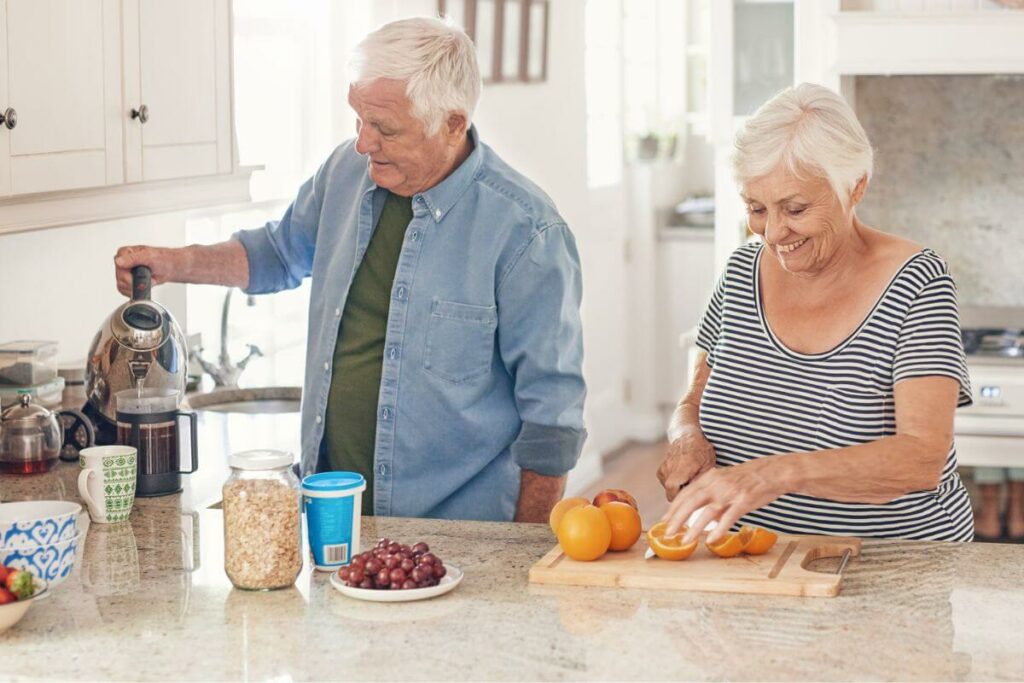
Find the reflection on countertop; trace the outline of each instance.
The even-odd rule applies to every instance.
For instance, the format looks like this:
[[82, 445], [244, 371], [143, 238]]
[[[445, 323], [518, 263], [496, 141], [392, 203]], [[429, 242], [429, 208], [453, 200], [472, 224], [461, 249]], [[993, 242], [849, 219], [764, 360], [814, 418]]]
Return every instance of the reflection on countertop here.
[[[224, 414], [203, 423], [201, 475], [188, 477], [184, 494], [137, 500], [129, 525], [91, 525], [75, 571], [13, 629], [0, 635], [0, 649], [18, 654], [4, 659], [4, 678], [93, 679], [287, 679], [548, 680], [557, 679], [960, 680], [1024, 678], [1024, 546], [865, 541], [863, 555], [848, 566], [843, 593], [832, 599], [529, 585], [527, 569], [550, 549], [553, 541], [546, 525], [364, 518], [362, 533], [368, 543], [379, 536], [427, 542], [447, 563], [463, 568], [467, 577], [455, 592], [431, 601], [391, 604], [365, 603], [340, 595], [307, 563], [294, 588], [269, 593], [234, 590], [223, 571], [222, 513], [210, 509], [226, 473], [226, 448], [280, 447], [299, 433], [266, 416], [239, 415], [245, 424], [223, 424]], [[28, 477], [0, 476], [2, 499], [77, 498], [73, 466], [63, 465], [54, 472]], [[219, 429], [232, 438], [211, 446]]]

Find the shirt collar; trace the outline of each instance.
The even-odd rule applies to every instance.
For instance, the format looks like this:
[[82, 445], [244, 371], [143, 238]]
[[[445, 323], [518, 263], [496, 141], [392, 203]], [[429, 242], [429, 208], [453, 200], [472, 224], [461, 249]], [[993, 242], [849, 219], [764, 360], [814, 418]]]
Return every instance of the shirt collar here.
[[439, 223], [472, 183], [482, 163], [484, 154], [475, 125], [471, 125], [468, 134], [474, 147], [471, 153], [453, 172], [440, 183], [431, 188], [414, 196], [414, 202], [422, 201], [427, 207], [435, 223]]

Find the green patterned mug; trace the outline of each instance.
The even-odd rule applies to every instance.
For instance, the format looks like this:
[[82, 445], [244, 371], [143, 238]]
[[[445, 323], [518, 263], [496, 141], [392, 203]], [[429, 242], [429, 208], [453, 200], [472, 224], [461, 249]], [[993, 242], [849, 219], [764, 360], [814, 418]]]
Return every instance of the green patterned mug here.
[[82, 469], [78, 479], [79, 494], [87, 504], [91, 520], [100, 523], [114, 523], [127, 521], [134, 502], [137, 470], [137, 452], [135, 447], [116, 445], [85, 448], [80, 453], [80, 465]]

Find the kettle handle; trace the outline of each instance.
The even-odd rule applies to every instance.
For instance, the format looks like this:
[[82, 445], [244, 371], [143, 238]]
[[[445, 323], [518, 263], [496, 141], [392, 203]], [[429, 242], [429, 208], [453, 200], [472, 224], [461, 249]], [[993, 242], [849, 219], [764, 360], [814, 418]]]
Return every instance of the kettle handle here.
[[132, 300], [148, 300], [151, 298], [152, 278], [151, 270], [148, 266], [140, 265], [132, 268]]

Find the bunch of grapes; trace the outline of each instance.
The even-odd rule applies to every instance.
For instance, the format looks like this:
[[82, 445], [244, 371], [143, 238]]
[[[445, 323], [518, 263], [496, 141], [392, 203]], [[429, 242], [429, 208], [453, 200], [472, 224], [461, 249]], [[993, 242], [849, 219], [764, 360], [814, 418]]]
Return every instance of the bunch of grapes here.
[[383, 537], [376, 544], [372, 550], [361, 553], [353, 557], [350, 565], [339, 570], [339, 576], [348, 586], [369, 589], [390, 589], [394, 590], [422, 588], [436, 585], [447, 572], [442, 560], [430, 552], [426, 543], [419, 542], [412, 546], [397, 543]]

